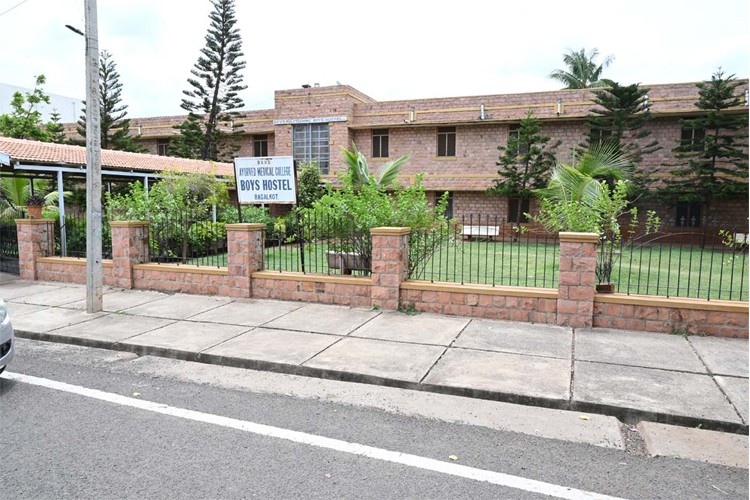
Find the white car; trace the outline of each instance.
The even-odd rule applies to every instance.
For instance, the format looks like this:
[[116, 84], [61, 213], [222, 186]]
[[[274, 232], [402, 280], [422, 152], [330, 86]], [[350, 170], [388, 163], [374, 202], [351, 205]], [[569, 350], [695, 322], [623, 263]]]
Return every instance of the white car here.
[[2, 373], [12, 358], [14, 353], [14, 334], [6, 304], [1, 298], [0, 300], [0, 373]]

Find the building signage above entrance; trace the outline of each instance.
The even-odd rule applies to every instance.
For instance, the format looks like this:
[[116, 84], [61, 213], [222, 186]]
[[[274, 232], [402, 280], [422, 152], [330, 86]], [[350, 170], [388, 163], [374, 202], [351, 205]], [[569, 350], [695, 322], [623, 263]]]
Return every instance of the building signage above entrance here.
[[253, 157], [235, 158], [235, 174], [238, 200], [240, 204], [264, 204], [268, 203], [283, 204], [296, 204], [296, 192], [293, 157], [288, 156], [280, 157]]
[[335, 116], [333, 117], [320, 117], [312, 118], [290, 119], [284, 119], [274, 120], [272, 124], [276, 125], [302, 124], [319, 123], [344, 122], [349, 119], [345, 116]]

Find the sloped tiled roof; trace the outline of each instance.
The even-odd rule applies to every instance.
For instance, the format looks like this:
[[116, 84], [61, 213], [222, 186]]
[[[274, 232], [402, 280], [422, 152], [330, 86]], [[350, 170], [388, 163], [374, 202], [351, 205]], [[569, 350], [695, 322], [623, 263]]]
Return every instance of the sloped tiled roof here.
[[[102, 150], [101, 161], [102, 167], [111, 170], [121, 170], [145, 172], [175, 171], [189, 173], [211, 174], [221, 176], [233, 176], [233, 164], [227, 163], [195, 160], [147, 154], [108, 150]], [[62, 166], [86, 166], [86, 148], [81, 146], [57, 144], [10, 138], [0, 137], [0, 152], [10, 155], [11, 159], [18, 162]]]

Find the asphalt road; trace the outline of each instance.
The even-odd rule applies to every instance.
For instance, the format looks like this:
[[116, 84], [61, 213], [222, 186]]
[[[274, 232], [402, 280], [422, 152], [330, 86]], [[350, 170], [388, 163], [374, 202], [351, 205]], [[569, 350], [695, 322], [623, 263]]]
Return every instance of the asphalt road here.
[[[5, 498], [370, 498], [548, 498], [548, 494], [571, 498], [593, 498], [593, 494], [627, 498], [723, 499], [748, 497], [748, 471], [684, 460], [637, 456], [624, 451], [388, 411], [357, 403], [341, 404], [337, 394], [353, 384], [312, 380], [273, 374], [276, 389], [252, 390], [253, 381], [262, 376], [255, 372], [71, 346], [19, 340], [17, 357], [0, 380], [0, 497]], [[355, 391], [384, 391], [385, 397], [403, 397], [404, 390], [356, 386]], [[460, 406], [463, 399], [440, 395], [437, 405]], [[311, 395], [310, 386], [320, 385], [319, 395]], [[430, 415], [441, 414], [438, 406]]]

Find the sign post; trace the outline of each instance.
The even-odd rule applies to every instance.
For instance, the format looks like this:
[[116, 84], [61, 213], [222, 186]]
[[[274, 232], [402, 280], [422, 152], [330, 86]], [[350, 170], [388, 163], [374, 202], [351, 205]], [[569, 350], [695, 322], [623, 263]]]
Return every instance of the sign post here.
[[237, 190], [238, 204], [296, 204], [296, 190], [293, 158], [289, 155], [280, 157], [251, 157], [235, 158], [235, 177]]

